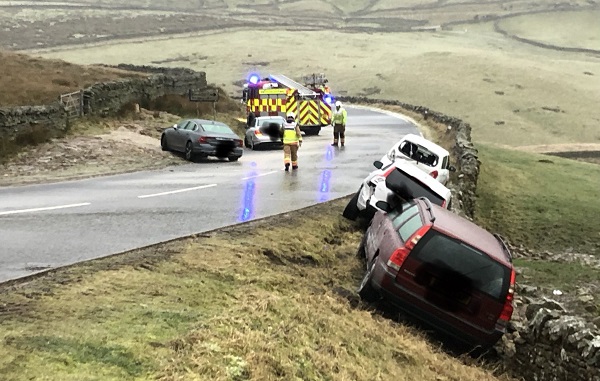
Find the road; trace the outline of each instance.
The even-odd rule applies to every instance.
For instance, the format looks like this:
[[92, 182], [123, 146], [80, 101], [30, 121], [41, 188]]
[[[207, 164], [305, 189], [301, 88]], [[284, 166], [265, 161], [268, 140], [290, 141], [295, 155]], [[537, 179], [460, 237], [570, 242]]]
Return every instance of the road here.
[[418, 133], [415, 126], [402, 117], [361, 108], [348, 108], [348, 118], [346, 148], [330, 147], [332, 127], [324, 128], [319, 136], [306, 137], [299, 151], [299, 170], [292, 172], [283, 172], [283, 155], [281, 150], [261, 151], [245, 151], [240, 161], [235, 163], [214, 161], [187, 164], [164, 169], [50, 184], [0, 188], [0, 283], [44, 270], [105, 256], [172, 239], [290, 211], [351, 194], [357, 190], [362, 179], [373, 169], [372, 162], [378, 159], [398, 140], [407, 133]]

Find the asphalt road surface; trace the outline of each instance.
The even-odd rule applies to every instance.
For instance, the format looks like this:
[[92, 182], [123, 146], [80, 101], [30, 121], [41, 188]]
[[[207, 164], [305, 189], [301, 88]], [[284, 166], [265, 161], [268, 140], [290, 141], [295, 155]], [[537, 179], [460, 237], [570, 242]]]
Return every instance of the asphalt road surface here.
[[172, 239], [290, 211], [351, 194], [358, 190], [361, 181], [373, 168], [372, 163], [388, 151], [392, 144], [408, 133], [418, 133], [415, 126], [401, 117], [360, 108], [348, 108], [346, 148], [331, 147], [332, 127], [323, 128], [319, 136], [306, 136], [299, 152], [299, 170], [287, 172], [283, 171], [283, 154], [281, 150], [259, 151], [246, 150], [238, 163], [210, 161], [183, 165], [164, 169], [50, 184], [0, 188], [0, 282], [17, 278], [47, 269], [105, 256]]

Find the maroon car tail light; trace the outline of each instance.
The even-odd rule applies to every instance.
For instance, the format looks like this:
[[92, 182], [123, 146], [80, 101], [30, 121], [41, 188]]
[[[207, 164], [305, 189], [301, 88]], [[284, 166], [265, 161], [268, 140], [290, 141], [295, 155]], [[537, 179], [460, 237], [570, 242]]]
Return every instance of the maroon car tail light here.
[[209, 139], [209, 138], [205, 136], [201, 136], [198, 140], [198, 143], [208, 143]]
[[512, 269], [511, 272], [509, 289], [508, 290], [503, 308], [501, 313], [496, 324], [496, 328], [500, 330], [505, 330], [506, 327], [512, 316], [513, 312], [513, 303], [515, 284], [516, 274], [514, 269]]
[[439, 174], [437, 170], [432, 170], [434, 171], [430, 172], [430, 177], [431, 175], [434, 179], [438, 179], [437, 178]]
[[404, 246], [396, 249], [392, 254], [387, 262], [387, 266], [397, 271], [399, 270], [406, 259], [409, 255], [411, 251], [416, 245], [423, 236], [428, 232], [432, 225], [424, 225], [411, 236], [407, 241]]

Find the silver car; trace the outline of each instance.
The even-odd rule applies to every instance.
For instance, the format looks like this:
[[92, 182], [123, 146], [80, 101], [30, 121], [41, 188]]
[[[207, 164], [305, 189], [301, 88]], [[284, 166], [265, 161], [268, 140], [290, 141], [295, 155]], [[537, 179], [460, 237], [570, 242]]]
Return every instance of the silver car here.
[[243, 155], [242, 141], [231, 129], [230, 127], [223, 123], [209, 120], [197, 119], [186, 119], [173, 126], [164, 130], [161, 137], [161, 147], [163, 151], [176, 151], [184, 153], [186, 160], [193, 161], [195, 157], [202, 157], [215, 156], [221, 159], [227, 158], [231, 161], [236, 161]]
[[274, 147], [281, 148], [283, 145], [281, 138], [279, 135], [279, 130], [285, 121], [283, 117], [279, 116], [264, 116], [262, 117], [257, 117], [250, 121], [251, 125], [246, 125], [246, 132], [244, 142], [245, 146], [253, 150], [259, 147]]

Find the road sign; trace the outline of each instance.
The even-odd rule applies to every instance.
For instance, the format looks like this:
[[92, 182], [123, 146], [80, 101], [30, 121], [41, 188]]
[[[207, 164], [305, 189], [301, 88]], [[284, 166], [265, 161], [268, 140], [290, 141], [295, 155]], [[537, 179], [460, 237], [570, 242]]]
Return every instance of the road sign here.
[[219, 96], [218, 89], [210, 88], [203, 89], [189, 89], [189, 100], [193, 102], [218, 102]]

